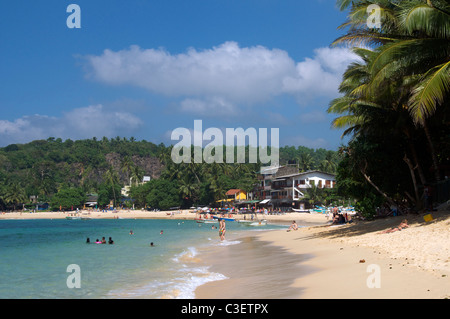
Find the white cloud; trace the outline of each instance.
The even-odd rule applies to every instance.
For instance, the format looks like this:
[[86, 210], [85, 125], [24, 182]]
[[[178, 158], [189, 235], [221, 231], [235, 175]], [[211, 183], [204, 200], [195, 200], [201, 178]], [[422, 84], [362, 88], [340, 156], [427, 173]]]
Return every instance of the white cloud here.
[[315, 55], [313, 59], [307, 58], [302, 62], [297, 63], [296, 68], [296, 74], [293, 76], [286, 76], [283, 80], [283, 91], [294, 95], [300, 98], [308, 99], [321, 96], [334, 97], [338, 95], [338, 88], [345, 70], [348, 65], [359, 58], [348, 49], [344, 48], [320, 48], [315, 50]]
[[127, 132], [131, 132], [139, 127], [143, 124], [141, 120], [132, 114], [125, 112], [109, 112], [101, 105], [93, 105], [85, 107], [77, 108], [65, 113], [60, 118], [37, 114], [20, 118], [12, 121], [0, 120], [0, 145], [5, 145], [13, 143], [24, 143], [38, 139], [46, 139], [49, 137], [55, 137], [77, 139], [97, 137], [113, 137]]
[[203, 115], [207, 112], [214, 116], [222, 116], [222, 112], [210, 113], [223, 107], [223, 112], [235, 110], [237, 104], [246, 106], [269, 101], [272, 97], [286, 94], [295, 96], [299, 101], [325, 96], [331, 98], [335, 97], [343, 73], [347, 65], [357, 57], [347, 48], [318, 48], [313, 57], [297, 63], [284, 50], [267, 48], [262, 46], [248, 47], [241, 47], [235, 42], [226, 42], [216, 47], [201, 51], [191, 48], [186, 53], [172, 54], [162, 49], [142, 49], [135, 45], [126, 50], [116, 51], [106, 50], [99, 56], [86, 56], [88, 76], [98, 81], [113, 85], [131, 85], [141, 87], [158, 94], [185, 98], [180, 105], [182, 111]]
[[295, 67], [294, 63], [285, 51], [277, 49], [270, 50], [261, 46], [246, 48], [240, 48], [236, 42], [226, 42], [209, 50], [198, 51], [192, 48], [185, 53], [173, 55], [162, 49], [142, 49], [137, 46], [132, 46], [128, 49], [116, 52], [105, 50], [101, 56], [87, 56], [88, 67], [90, 71], [89, 75], [95, 79], [110, 84], [129, 84], [145, 88], [156, 93], [172, 96], [219, 96], [234, 101], [253, 101], [264, 100], [272, 94], [280, 92], [282, 84], [279, 79], [293, 71]]

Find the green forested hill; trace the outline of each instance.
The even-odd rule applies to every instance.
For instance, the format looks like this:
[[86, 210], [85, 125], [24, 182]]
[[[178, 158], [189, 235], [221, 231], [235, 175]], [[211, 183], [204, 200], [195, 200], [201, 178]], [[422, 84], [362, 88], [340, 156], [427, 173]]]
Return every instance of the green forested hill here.
[[[25, 144], [12, 144], [0, 149], [0, 205], [4, 208], [28, 202], [30, 196], [37, 195], [40, 200], [50, 201], [54, 195], [64, 189], [76, 188], [85, 193], [96, 193], [105, 195], [104, 203], [112, 197], [120, 197], [120, 187], [130, 184], [130, 180], [140, 180], [145, 174], [155, 179], [162, 179], [187, 184], [193, 189], [198, 189], [195, 200], [200, 198], [200, 189], [205, 189], [201, 196], [213, 198], [213, 194], [209, 194], [212, 179], [215, 188], [219, 187], [221, 192], [227, 188], [251, 188], [259, 168], [259, 164], [222, 164], [220, 170], [213, 170], [210, 164], [175, 164], [169, 159], [172, 146], [158, 145], [144, 140], [140, 141], [120, 137], [109, 139], [105, 137], [99, 141], [95, 138], [75, 141], [52, 138], [45, 140], [38, 140]], [[303, 147], [284, 146], [280, 150], [280, 164], [298, 162], [301, 170], [318, 169], [334, 172], [337, 164], [337, 152]], [[176, 185], [182, 194], [182, 186]], [[196, 191], [187, 191], [190, 194]]]

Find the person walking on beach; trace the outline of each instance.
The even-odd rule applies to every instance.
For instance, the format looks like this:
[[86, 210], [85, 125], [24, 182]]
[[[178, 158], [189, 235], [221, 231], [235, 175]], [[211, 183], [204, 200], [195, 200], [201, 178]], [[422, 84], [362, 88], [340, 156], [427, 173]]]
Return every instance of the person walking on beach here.
[[219, 235], [222, 242], [225, 238], [226, 226], [225, 221], [224, 219], [220, 219], [219, 224]]

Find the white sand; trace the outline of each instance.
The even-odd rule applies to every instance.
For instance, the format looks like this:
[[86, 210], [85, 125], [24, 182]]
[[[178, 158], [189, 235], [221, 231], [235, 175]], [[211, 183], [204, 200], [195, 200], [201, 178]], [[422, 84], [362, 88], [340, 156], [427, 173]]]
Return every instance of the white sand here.
[[[260, 238], [297, 254], [311, 254], [315, 256], [302, 264], [315, 267], [317, 271], [295, 280], [294, 286], [304, 288], [304, 293], [298, 298], [443, 298], [450, 298], [450, 212], [434, 212], [435, 221], [425, 222], [422, 215], [411, 215], [406, 217], [411, 227], [392, 233], [379, 233], [382, 231], [397, 226], [404, 217], [389, 218], [377, 221], [356, 223], [343, 226], [325, 226], [305, 228], [295, 232], [278, 231], [261, 234]], [[367, 282], [375, 272], [369, 265], [374, 265], [379, 272], [380, 288], [369, 288]]]

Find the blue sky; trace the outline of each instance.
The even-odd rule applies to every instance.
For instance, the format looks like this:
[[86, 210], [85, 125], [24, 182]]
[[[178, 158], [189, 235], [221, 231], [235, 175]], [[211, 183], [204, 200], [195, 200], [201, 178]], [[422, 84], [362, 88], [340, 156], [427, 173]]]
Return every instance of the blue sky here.
[[[326, 113], [329, 101], [338, 96], [337, 87], [345, 67], [355, 58], [347, 49], [328, 47], [342, 32], [336, 29], [345, 19], [345, 12], [338, 11], [334, 0], [295, 1], [291, 0], [163, 0], [101, 1], [97, 0], [45, 1], [1, 1], [0, 8], [1, 47], [0, 56], [0, 146], [51, 137], [78, 139], [124, 136], [160, 143], [171, 144], [170, 133], [178, 127], [193, 129], [195, 119], [203, 120], [203, 128], [280, 128], [280, 145], [305, 146], [315, 148], [337, 149], [341, 142], [341, 131], [329, 128], [333, 116]], [[73, 2], [81, 7], [81, 29], [71, 29], [66, 26], [67, 6]]]

